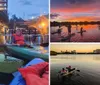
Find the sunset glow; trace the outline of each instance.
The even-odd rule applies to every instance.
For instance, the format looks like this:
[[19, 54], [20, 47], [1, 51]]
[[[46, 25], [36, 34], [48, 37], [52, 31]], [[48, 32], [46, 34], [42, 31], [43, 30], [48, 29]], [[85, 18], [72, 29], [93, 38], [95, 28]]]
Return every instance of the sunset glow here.
[[99, 21], [100, 19], [100, 0], [51, 0], [51, 14], [53, 14], [53, 16], [51, 16], [51, 21], [74, 21], [72, 22], [77, 21]]
[[68, 51], [76, 50], [78, 52], [93, 52], [93, 50], [100, 49], [100, 44], [51, 44], [51, 51], [58, 51], [56, 52], [65, 51], [67, 50]]

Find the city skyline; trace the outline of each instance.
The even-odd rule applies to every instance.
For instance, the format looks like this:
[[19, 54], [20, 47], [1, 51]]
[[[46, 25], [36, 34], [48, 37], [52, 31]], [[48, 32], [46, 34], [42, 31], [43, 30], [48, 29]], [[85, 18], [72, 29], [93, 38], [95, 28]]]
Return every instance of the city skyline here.
[[74, 50], [76, 50], [76, 52], [83, 52], [81, 53], [88, 52], [92, 52], [97, 49], [100, 49], [100, 45], [98, 44], [51, 44], [51, 51], [61, 52], [62, 51], [66, 51], [66, 50], [70, 52]]

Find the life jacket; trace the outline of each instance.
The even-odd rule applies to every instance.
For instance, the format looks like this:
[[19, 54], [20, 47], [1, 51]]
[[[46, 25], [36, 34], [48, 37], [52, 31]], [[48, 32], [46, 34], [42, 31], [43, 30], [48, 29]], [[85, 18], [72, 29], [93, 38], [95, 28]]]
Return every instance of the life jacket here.
[[25, 44], [23, 35], [17, 36], [19, 35], [13, 34], [13, 36], [15, 40], [15, 44], [24, 45]]
[[22, 76], [25, 80], [26, 81], [26, 85], [34, 85], [32, 84], [37, 85], [48, 85], [49, 83], [48, 79], [49, 77], [48, 78], [49, 72], [48, 73], [49, 69], [49, 66], [47, 62], [42, 62], [44, 63], [41, 63], [34, 65], [26, 67], [27, 68], [22, 68], [18, 69]]

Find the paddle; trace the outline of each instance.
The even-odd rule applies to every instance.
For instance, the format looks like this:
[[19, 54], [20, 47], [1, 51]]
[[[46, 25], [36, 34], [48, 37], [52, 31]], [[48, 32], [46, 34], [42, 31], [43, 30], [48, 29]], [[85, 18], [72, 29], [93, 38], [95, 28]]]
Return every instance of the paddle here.
[[80, 70], [75, 70], [78, 72], [80, 72]]

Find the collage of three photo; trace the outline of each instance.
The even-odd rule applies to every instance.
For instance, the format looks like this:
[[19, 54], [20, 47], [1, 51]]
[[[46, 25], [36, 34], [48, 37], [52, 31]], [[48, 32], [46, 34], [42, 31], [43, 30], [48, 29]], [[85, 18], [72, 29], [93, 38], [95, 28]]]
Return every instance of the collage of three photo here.
[[99, 67], [100, 61], [100, 10], [99, 6], [100, 2], [99, 0], [0, 0], [0, 85], [100, 85], [100, 80], [99, 82], [100, 76], [100, 65]]

